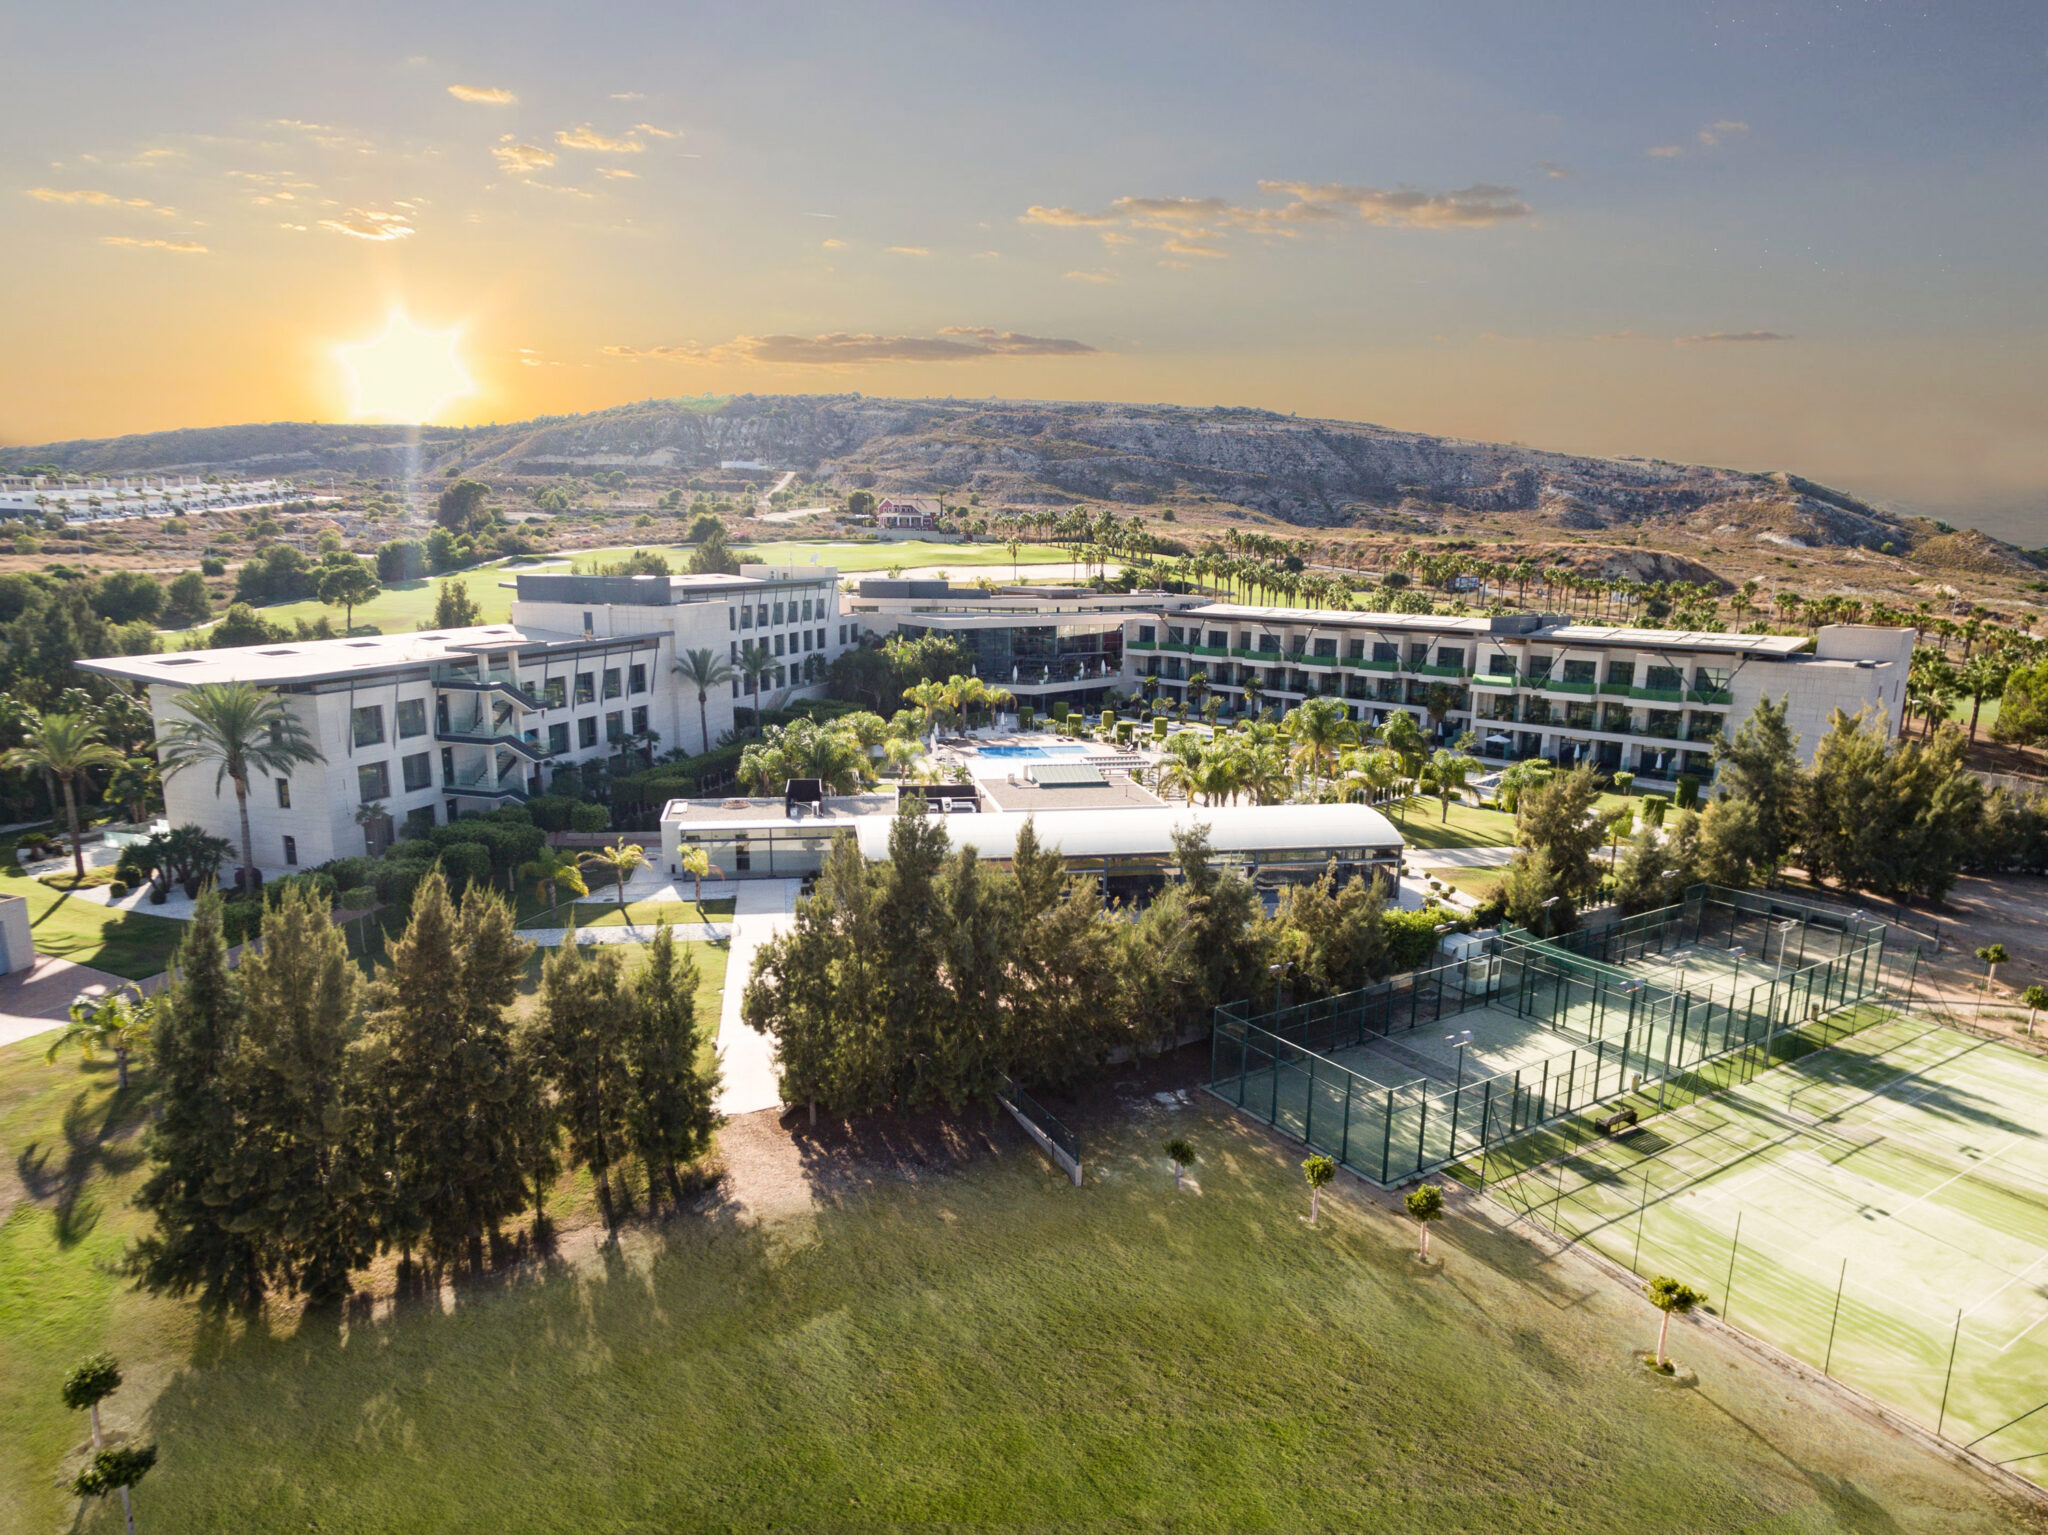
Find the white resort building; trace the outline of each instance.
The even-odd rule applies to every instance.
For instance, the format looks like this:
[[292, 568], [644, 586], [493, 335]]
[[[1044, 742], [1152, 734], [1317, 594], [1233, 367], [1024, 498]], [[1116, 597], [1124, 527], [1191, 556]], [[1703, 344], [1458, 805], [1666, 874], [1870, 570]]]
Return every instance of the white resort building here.
[[[554, 767], [608, 758], [632, 737], [698, 752], [733, 727], [735, 707], [751, 702], [739, 677], [707, 698], [701, 723], [695, 689], [674, 673], [680, 653], [706, 648], [736, 664], [745, 643], [761, 644], [772, 660], [759, 692], [764, 708], [814, 693], [825, 663], [851, 643], [850, 628], [838, 612], [837, 572], [832, 568], [745, 566], [739, 576], [518, 575], [510, 623], [470, 628], [84, 661], [82, 669], [143, 684], [159, 729], [186, 687], [239, 680], [277, 690], [300, 718], [326, 760], [250, 787], [251, 833], [259, 866], [271, 873], [383, 848], [406, 824], [431, 824], [541, 793]], [[240, 843], [233, 788], [196, 769], [165, 785], [167, 815], [173, 824], [193, 823]]]

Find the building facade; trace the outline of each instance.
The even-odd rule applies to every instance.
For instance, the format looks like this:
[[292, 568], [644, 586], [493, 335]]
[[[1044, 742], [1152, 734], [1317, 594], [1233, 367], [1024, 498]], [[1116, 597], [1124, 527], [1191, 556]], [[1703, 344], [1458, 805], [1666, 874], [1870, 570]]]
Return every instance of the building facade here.
[[931, 531], [937, 529], [941, 510], [939, 500], [929, 497], [888, 497], [876, 504], [875, 519], [878, 527], [900, 531]]
[[1377, 725], [1394, 712], [1408, 712], [1434, 744], [1448, 744], [1470, 729], [1480, 738], [1476, 755], [1495, 764], [1540, 757], [1568, 767], [1582, 761], [1664, 783], [1684, 773], [1708, 781], [1712, 747], [1765, 697], [1789, 700], [1791, 725], [1809, 762], [1834, 710], [1871, 711], [1895, 734], [1902, 719], [1915, 631], [1857, 626], [1824, 626], [1816, 637], [1696, 633], [1588, 625], [1543, 615], [1449, 618], [1211, 603], [1129, 620], [1123, 688], [1179, 702], [1212, 693], [1232, 715], [1252, 706], [1286, 709], [1312, 696], [1335, 697], [1360, 724]]
[[[255, 860], [269, 874], [381, 849], [407, 825], [433, 824], [542, 793], [560, 766], [606, 760], [628, 749], [702, 751], [734, 726], [734, 709], [755, 700], [742, 675], [711, 692], [702, 705], [674, 666], [685, 651], [710, 650], [738, 670], [745, 645], [758, 645], [766, 665], [757, 693], [764, 708], [814, 692], [826, 662], [853, 641], [839, 610], [836, 569], [748, 566], [737, 576], [636, 576], [519, 575], [510, 623], [461, 629], [85, 661], [80, 668], [142, 685], [159, 728], [178, 711], [178, 695], [200, 683], [246, 681], [276, 691], [300, 720], [324, 760], [250, 784], [249, 808]], [[172, 824], [196, 824], [241, 846], [234, 787], [195, 767], [165, 783], [166, 813]]]

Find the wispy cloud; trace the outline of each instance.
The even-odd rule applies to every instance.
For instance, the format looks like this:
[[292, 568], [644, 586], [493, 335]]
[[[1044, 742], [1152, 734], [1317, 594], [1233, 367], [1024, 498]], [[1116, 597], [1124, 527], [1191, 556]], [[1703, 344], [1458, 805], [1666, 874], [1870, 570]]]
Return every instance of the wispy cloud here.
[[1568, 169], [1557, 162], [1547, 161], [1537, 162], [1537, 168], [1543, 171], [1548, 179], [1559, 180], [1568, 179], [1570, 173]]
[[637, 179], [637, 172], [625, 168], [615, 167], [598, 168], [597, 175], [609, 179]]
[[1272, 205], [1244, 204], [1220, 197], [1122, 196], [1098, 212], [1061, 205], [1031, 205], [1019, 222], [1057, 228], [1094, 230], [1109, 245], [1132, 244], [1137, 232], [1163, 235], [1158, 248], [1168, 254], [1213, 259], [1226, 255], [1223, 244], [1233, 232], [1294, 239], [1310, 229], [1354, 219], [1379, 226], [1430, 229], [1474, 228], [1531, 217], [1534, 211], [1515, 187], [1484, 182], [1440, 193], [1411, 187], [1384, 188], [1354, 184], [1261, 180], [1258, 190], [1279, 202]]
[[319, 221], [319, 227], [343, 235], [374, 242], [387, 242], [408, 238], [416, 232], [409, 212], [351, 209], [344, 215]]
[[610, 345], [600, 348], [602, 355], [628, 360], [663, 360], [689, 362], [742, 362], [767, 366], [850, 368], [896, 363], [951, 363], [999, 358], [1094, 355], [1098, 349], [1078, 340], [1043, 337], [985, 327], [944, 327], [934, 336], [896, 336], [865, 333], [830, 333], [806, 337], [789, 335], [741, 336], [715, 347], [692, 344], [645, 347]]
[[821, 249], [830, 250], [836, 250], [846, 248], [847, 241], [834, 237], [829, 237], [821, 242]]
[[613, 153], [638, 153], [644, 151], [645, 145], [630, 136], [614, 138], [602, 134], [587, 123], [573, 129], [558, 130], [555, 135], [555, 142], [562, 147], [590, 152]]
[[931, 255], [931, 250], [925, 247], [902, 245], [893, 245], [885, 247], [886, 253], [913, 257], [927, 257]]
[[621, 101], [632, 101], [645, 99], [645, 93], [634, 91], [610, 92], [610, 99]]
[[504, 141], [492, 148], [492, 153], [502, 171], [515, 175], [528, 175], [556, 164], [558, 158], [554, 152], [541, 146], [517, 141], [512, 135], [506, 135]]
[[269, 125], [300, 136], [319, 147], [363, 154], [374, 153], [375, 146], [369, 139], [332, 125], [293, 119], [273, 119]]
[[1719, 331], [1675, 338], [1675, 344], [1683, 346], [1703, 344], [1784, 342], [1796, 339], [1791, 334], [1762, 330], [1733, 332]]
[[1069, 270], [1063, 275], [1066, 280], [1095, 284], [1111, 284], [1119, 280], [1112, 272], [1100, 270]]
[[159, 250], [171, 253], [185, 254], [207, 253], [208, 246], [195, 241], [171, 240], [151, 238], [136, 238], [124, 236], [102, 236], [101, 243], [112, 246], [140, 249]]
[[674, 131], [644, 122], [635, 125], [632, 132], [663, 140], [672, 139], [679, 135]]
[[1715, 147], [1731, 136], [1746, 134], [1751, 130], [1748, 123], [1738, 120], [1720, 120], [1700, 130], [1696, 137], [1703, 147]]
[[518, 96], [509, 89], [458, 84], [452, 84], [447, 87], [448, 94], [460, 101], [477, 104], [500, 105], [516, 104]]
[[172, 217], [176, 216], [176, 210], [141, 197], [124, 198], [104, 191], [88, 189], [59, 189], [47, 187], [25, 189], [24, 195], [48, 203], [141, 211]]

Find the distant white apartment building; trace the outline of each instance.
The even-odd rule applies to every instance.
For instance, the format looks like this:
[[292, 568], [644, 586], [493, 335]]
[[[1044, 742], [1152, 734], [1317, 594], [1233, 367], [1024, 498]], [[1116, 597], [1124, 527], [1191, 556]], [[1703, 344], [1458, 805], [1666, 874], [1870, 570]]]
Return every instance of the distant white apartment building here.
[[53, 513], [75, 524], [138, 517], [168, 517], [179, 511], [194, 513], [222, 509], [250, 509], [279, 505], [303, 495], [291, 481], [271, 479], [214, 483], [183, 476], [149, 476], [106, 478], [57, 476], [8, 476], [0, 479], [0, 517], [38, 517]]
[[1915, 630], [1844, 625], [1823, 627], [1813, 641], [1801, 636], [1698, 633], [1582, 624], [1544, 615], [1450, 618], [1214, 603], [1127, 620], [1122, 687], [1187, 700], [1195, 673], [1232, 714], [1252, 699], [1283, 710], [1315, 695], [1339, 698], [1354, 721], [1376, 725], [1395, 711], [1410, 713], [1434, 742], [1449, 742], [1470, 729], [1479, 737], [1478, 756], [1497, 763], [1540, 757], [1565, 765], [1586, 761], [1661, 782], [1687, 773], [1708, 780], [1713, 742], [1738, 725], [1762, 697], [1789, 699], [1789, 723], [1809, 761], [1834, 710], [1873, 712], [1891, 734], [1900, 728]]
[[[627, 740], [657, 737], [659, 747], [699, 752], [733, 727], [735, 707], [749, 701], [740, 678], [710, 693], [701, 715], [695, 689], [674, 673], [677, 657], [707, 649], [737, 665], [744, 645], [758, 644], [770, 663], [759, 690], [765, 708], [814, 692], [826, 663], [858, 638], [839, 610], [835, 568], [745, 566], [739, 576], [601, 576], [521, 574], [509, 623], [460, 629], [84, 661], [81, 669], [144, 684], [159, 730], [186, 688], [209, 682], [248, 681], [279, 692], [302, 721], [325, 760], [250, 786], [251, 831], [258, 863], [269, 873], [381, 849], [407, 824], [431, 824], [543, 793], [554, 768], [611, 757]], [[194, 823], [240, 844], [233, 787], [196, 768], [165, 784], [167, 816], [175, 824]]]

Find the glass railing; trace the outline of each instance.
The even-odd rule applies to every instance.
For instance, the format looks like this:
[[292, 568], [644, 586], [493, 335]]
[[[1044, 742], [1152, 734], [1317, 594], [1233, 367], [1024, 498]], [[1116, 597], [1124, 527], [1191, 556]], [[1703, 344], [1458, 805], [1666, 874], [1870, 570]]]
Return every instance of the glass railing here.
[[1405, 670], [1410, 673], [1423, 676], [1461, 678], [1467, 675], [1463, 666], [1449, 666], [1412, 662], [1405, 665]]
[[1688, 700], [1692, 703], [1721, 706], [1731, 705], [1733, 700], [1731, 691], [1719, 689], [1705, 689], [1696, 687], [1688, 691]]
[[1343, 664], [1348, 667], [1386, 674], [1398, 673], [1401, 664], [1396, 660], [1386, 660], [1361, 657], [1345, 658]]
[[1551, 692], [1588, 696], [1595, 694], [1597, 690], [1597, 684], [1590, 680], [1570, 680], [1558, 678], [1547, 678], [1539, 686]]
[[1512, 689], [1519, 686], [1520, 680], [1515, 672], [1484, 672], [1474, 673], [1471, 679], [1473, 685], [1502, 689]]

